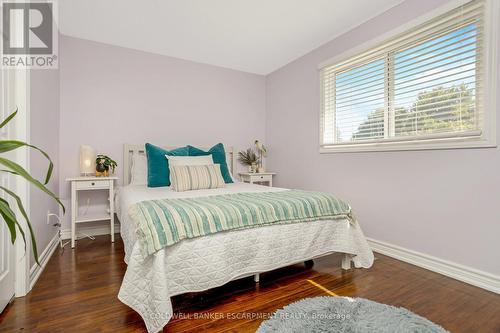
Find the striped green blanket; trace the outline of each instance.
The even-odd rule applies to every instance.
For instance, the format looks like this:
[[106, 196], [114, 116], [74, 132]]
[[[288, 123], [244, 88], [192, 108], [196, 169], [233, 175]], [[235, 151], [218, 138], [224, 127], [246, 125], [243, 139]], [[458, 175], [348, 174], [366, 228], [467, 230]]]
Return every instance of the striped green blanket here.
[[163, 248], [174, 244], [184, 239], [198, 237], [224, 231], [261, 226], [279, 223], [285, 224], [328, 219], [347, 218], [353, 221], [351, 209], [348, 204], [325, 193], [294, 190], [287, 190], [275, 192], [247, 193], [240, 193], [181, 199], [167, 199], [142, 201], [131, 206], [129, 213], [136, 225], [138, 240], [142, 243], [143, 255], [149, 255]]

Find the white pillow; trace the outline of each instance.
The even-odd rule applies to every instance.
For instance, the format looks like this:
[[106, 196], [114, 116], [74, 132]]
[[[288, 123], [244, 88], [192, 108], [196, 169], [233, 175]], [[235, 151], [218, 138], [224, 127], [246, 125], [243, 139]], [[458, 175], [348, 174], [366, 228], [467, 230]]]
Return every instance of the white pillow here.
[[131, 177], [130, 185], [147, 185], [147, 158], [145, 154], [133, 154], [132, 158]]
[[212, 155], [194, 156], [173, 156], [165, 155], [169, 162], [169, 166], [181, 166], [190, 165], [188, 166], [195, 165], [212, 165], [214, 164], [213, 160]]

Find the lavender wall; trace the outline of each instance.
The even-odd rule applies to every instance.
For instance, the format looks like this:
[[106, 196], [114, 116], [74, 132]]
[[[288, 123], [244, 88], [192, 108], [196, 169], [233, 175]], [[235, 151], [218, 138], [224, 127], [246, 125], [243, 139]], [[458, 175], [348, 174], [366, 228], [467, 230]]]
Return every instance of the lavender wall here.
[[[54, 162], [54, 169], [52, 178], [47, 187], [56, 194], [59, 190], [59, 78], [59, 70], [32, 70], [30, 76], [30, 142], [35, 145], [46, 151]], [[57, 229], [51, 225], [46, 224], [47, 211], [51, 211], [52, 213], [59, 214], [59, 207], [50, 197], [32, 185], [30, 188], [30, 219], [33, 225], [34, 232], [36, 236], [39, 254], [46, 248], [50, 240], [55, 236]], [[30, 171], [36, 178], [41, 180], [45, 179], [48, 163], [46, 159], [39, 153], [33, 150], [30, 152]], [[35, 262], [32, 256], [31, 263], [35, 266]]]
[[[240, 148], [248, 147], [257, 138], [265, 138], [265, 77], [217, 67], [65, 36], [61, 36], [60, 45], [61, 122], [60, 137], [60, 195], [69, 204], [70, 190], [66, 178], [78, 175], [79, 145], [90, 144], [99, 152], [108, 154], [119, 162], [118, 177], [122, 177], [122, 149], [124, 143], [138, 144], [148, 142], [175, 145], [189, 144], [206, 146], [220, 142]], [[63, 229], [67, 229], [70, 212], [68, 211]]]
[[442, 0], [408, 0], [401, 4], [267, 76], [267, 105], [266, 138], [270, 148], [268, 163], [269, 169], [279, 172], [275, 185], [318, 190], [334, 193], [352, 204], [365, 233], [369, 237], [459, 263], [495, 274], [500, 275], [499, 242], [500, 228], [498, 210], [498, 199], [500, 195], [500, 153], [499, 148], [422, 151], [319, 154], [319, 82], [317, 68], [319, 63], [380, 35], [446, 2]]

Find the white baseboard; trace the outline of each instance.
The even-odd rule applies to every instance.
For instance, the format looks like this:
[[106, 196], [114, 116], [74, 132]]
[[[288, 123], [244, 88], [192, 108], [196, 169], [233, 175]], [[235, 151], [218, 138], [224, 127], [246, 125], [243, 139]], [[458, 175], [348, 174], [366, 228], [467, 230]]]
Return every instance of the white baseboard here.
[[[105, 224], [107, 225], [93, 226], [83, 226], [79, 225], [77, 229], [78, 232], [84, 233], [90, 236], [109, 235], [110, 233], [110, 228], [109, 224]], [[61, 230], [61, 235], [62, 239], [66, 240], [71, 238], [71, 229], [63, 229], [65, 230]], [[120, 225], [119, 223], [115, 223], [115, 234], [120, 232]]]
[[469, 284], [500, 294], [500, 277], [492, 274], [469, 267], [449, 261], [387, 243], [380, 241], [368, 238], [368, 242], [371, 246], [372, 250], [391, 257], [441, 274]]
[[57, 232], [50, 241], [42, 253], [40, 254], [39, 259], [40, 265], [36, 264], [32, 266], [30, 270], [29, 283], [29, 290], [31, 290], [37, 281], [57, 247], [59, 243], [58, 233]]

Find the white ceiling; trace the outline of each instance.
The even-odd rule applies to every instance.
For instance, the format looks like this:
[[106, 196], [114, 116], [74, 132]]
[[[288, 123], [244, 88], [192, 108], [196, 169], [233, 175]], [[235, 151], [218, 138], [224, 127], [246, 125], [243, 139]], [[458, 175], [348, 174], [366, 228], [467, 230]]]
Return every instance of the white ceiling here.
[[404, 0], [141, 0], [60, 0], [60, 28], [62, 34], [86, 39], [234, 69], [259, 74], [267, 74], [298, 58], [330, 40], [394, 6]]

